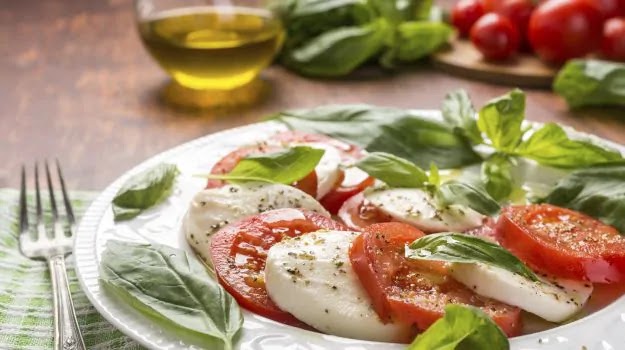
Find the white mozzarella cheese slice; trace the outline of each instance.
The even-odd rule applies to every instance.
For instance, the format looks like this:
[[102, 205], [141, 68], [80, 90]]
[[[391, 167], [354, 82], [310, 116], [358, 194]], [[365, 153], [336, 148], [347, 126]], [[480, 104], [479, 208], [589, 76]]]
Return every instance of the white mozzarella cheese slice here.
[[541, 278], [540, 282], [534, 282], [526, 278], [503, 269], [483, 264], [470, 264], [458, 263], [452, 265], [451, 273], [454, 278], [471, 289], [476, 293], [520, 308], [551, 322], [561, 322], [567, 320], [581, 310], [593, 291], [592, 283], [579, 281], [555, 279], [551, 281]]
[[334, 188], [341, 175], [342, 154], [334, 147], [324, 143], [313, 142], [308, 143], [294, 144], [290, 146], [307, 146], [318, 149], [321, 149], [325, 151], [321, 159], [315, 168], [315, 170], [317, 177], [317, 197], [318, 199], [322, 198]]
[[426, 232], [465, 231], [482, 225], [485, 216], [468, 207], [462, 205], [454, 204], [443, 207], [439, 207], [432, 195], [421, 189], [407, 188], [392, 188], [390, 189], [375, 189], [366, 193], [365, 197], [370, 203], [395, 219], [412, 225]]
[[218, 188], [206, 189], [196, 194], [191, 202], [183, 222], [183, 228], [188, 243], [202, 258], [206, 262], [210, 264], [209, 248], [211, 235], [224, 226], [245, 217], [269, 210], [284, 208], [302, 208], [317, 212], [329, 217], [330, 215], [313, 197], [296, 188], [287, 185], [252, 182], [238, 185], [228, 185]]
[[410, 333], [410, 327], [404, 324], [394, 323], [384, 324], [372, 308], [369, 297], [352, 268], [348, 254], [351, 243], [359, 233], [344, 231], [318, 231], [282, 241], [270, 247], [266, 261], [265, 274], [266, 288], [271, 299], [283, 310], [289, 312], [302, 321], [325, 333], [352, 338], [379, 341], [393, 342], [406, 341]]

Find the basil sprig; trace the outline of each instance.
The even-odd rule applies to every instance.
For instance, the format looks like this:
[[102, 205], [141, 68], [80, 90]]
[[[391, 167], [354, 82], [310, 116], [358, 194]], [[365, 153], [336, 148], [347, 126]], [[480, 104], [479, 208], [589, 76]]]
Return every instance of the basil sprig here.
[[176, 166], [171, 164], [160, 164], [152, 168], [137, 174], [128, 179], [112, 200], [114, 216], [115, 221], [127, 220], [135, 217], [145, 210], [165, 200], [171, 193], [174, 181], [179, 172]]
[[312, 172], [319, 162], [324, 154], [324, 150], [306, 146], [297, 146], [276, 152], [257, 155], [252, 155], [242, 159], [228, 174], [210, 174], [205, 176], [211, 179], [215, 179], [226, 180], [233, 183], [238, 183], [252, 181], [256, 181], [285, 184], [291, 184], [296, 181], [300, 180]]
[[553, 189], [542, 202], [548, 203], [582, 212], [618, 229], [623, 235], [625, 232], [625, 162], [596, 166], [590, 168], [577, 170], [560, 180]]
[[227, 350], [233, 349], [233, 340], [242, 326], [243, 316], [234, 298], [228, 294], [218, 282], [210, 277], [205, 267], [181, 250], [157, 244], [147, 245], [112, 240], [108, 242], [100, 263], [100, 282], [104, 289], [120, 300], [155, 322], [164, 329], [201, 343], [207, 348], [222, 347]]
[[461, 263], [481, 263], [504, 269], [524, 277], [532, 281], [538, 281], [537, 276], [515, 256], [501, 246], [476, 237], [457, 233], [439, 233], [425, 236], [416, 240], [406, 247], [405, 254], [407, 258], [421, 260], [431, 260]]
[[625, 89], [623, 89], [625, 78], [625, 64], [621, 63], [602, 60], [592, 59], [584, 60], [578, 59], [568, 61], [566, 65], [559, 71], [553, 84], [553, 88], [556, 93], [564, 97], [566, 101], [571, 108], [578, 108], [588, 106], [625, 106]]
[[482, 311], [477, 308], [470, 306], [451, 304], [445, 305], [445, 312], [444, 316], [431, 325], [426, 331], [422, 333], [408, 346], [407, 350], [446, 350], [479, 349], [502, 350], [510, 350], [509, 340], [499, 327]]
[[376, 107], [365, 105], [330, 105], [310, 109], [285, 111], [270, 117], [285, 124], [291, 129], [314, 133], [322, 134], [360, 146], [371, 152], [385, 152], [408, 160], [423, 168], [428, 167], [433, 161], [441, 169], [456, 168], [480, 162], [481, 158], [473, 149], [465, 137], [455, 132], [453, 127], [445, 123], [425, 117], [413, 111], [382, 107]]
[[364, 171], [371, 176], [380, 180], [392, 187], [418, 188], [423, 187], [428, 180], [428, 175], [420, 167], [409, 161], [388, 153], [380, 152], [374, 152], [368, 154], [354, 165]]
[[463, 205], [472, 209], [484, 215], [495, 215], [501, 210], [500, 206], [496, 200], [491, 197], [485, 192], [469, 184], [456, 181], [450, 181], [439, 186], [435, 196], [439, 204], [439, 205], [443, 207], [447, 205], [456, 204]]
[[514, 182], [512, 174], [512, 170], [514, 159], [506, 154], [500, 153], [496, 153], [492, 155], [482, 163], [480, 176], [486, 192], [497, 201], [501, 201], [507, 199], [513, 191], [514, 187]]
[[483, 138], [479, 129], [478, 129], [475, 117], [476, 113], [469, 96], [465, 90], [460, 89], [447, 94], [444, 100], [441, 110], [442, 115], [445, 121], [454, 127], [457, 131], [465, 136], [475, 144], [480, 144], [484, 142]]

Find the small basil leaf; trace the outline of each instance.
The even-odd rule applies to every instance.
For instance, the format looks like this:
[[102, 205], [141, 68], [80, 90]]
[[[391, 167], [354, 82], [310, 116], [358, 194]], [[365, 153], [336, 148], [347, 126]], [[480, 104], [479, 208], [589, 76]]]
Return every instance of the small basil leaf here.
[[408, 160], [423, 168], [434, 162], [442, 169], [455, 168], [473, 164], [482, 160], [463, 136], [455, 133], [449, 125], [421, 116], [413, 111], [382, 107], [376, 107], [364, 105], [330, 105], [304, 110], [294, 110], [282, 112], [272, 117], [285, 124], [292, 129], [322, 134], [361, 146], [371, 152], [387, 152]]
[[607, 61], [597, 60], [581, 60], [571, 60], [559, 71], [554, 82], [553, 88], [556, 93], [564, 97], [571, 108], [577, 108], [587, 106], [625, 106], [625, 64]]
[[479, 111], [478, 126], [479, 130], [485, 133], [490, 140], [491, 144], [496, 150], [506, 152], [512, 152], [517, 146], [521, 140], [522, 136], [521, 125], [524, 119], [525, 105], [525, 94], [520, 90], [516, 89], [505, 95], [490, 101]]
[[483, 143], [483, 139], [477, 125], [476, 114], [470, 98], [468, 94], [465, 90], [461, 89], [447, 94], [445, 98], [441, 109], [444, 120], [455, 128], [459, 132], [467, 137], [474, 144], [479, 144]]
[[248, 156], [240, 161], [230, 173], [221, 175], [217, 174], [213, 174], [207, 175], [208, 178], [226, 180], [235, 183], [251, 181], [257, 181], [286, 184], [291, 184], [305, 177], [313, 171], [323, 156], [325, 150], [304, 146], [297, 146], [286, 150], [265, 154]]
[[178, 335], [201, 341], [208, 348], [214, 348], [221, 343], [225, 349], [233, 349], [233, 340], [243, 324], [243, 316], [234, 298], [229, 295], [218, 282], [211, 278], [203, 266], [184, 251], [157, 244], [150, 245], [116, 241], [108, 241], [100, 263], [100, 282], [104, 289], [142, 314], [155, 322], [164, 329], [174, 331]]
[[478, 349], [501, 350], [510, 350], [509, 340], [499, 327], [482, 311], [475, 307], [453, 304], [449, 304], [445, 306], [445, 312], [444, 316], [429, 327], [426, 331], [422, 333], [408, 346], [407, 350], [461, 350]]
[[487, 241], [477, 237], [456, 233], [439, 233], [425, 236], [418, 239], [406, 247], [405, 254], [407, 258], [421, 260], [431, 260], [460, 263], [481, 263], [504, 269], [524, 277], [532, 281], [538, 281], [537, 276], [515, 256], [499, 245]]
[[512, 162], [511, 158], [504, 154], [499, 153], [495, 153], [482, 164], [481, 171], [481, 179], [488, 194], [495, 200], [499, 202], [508, 198], [513, 191], [514, 183], [512, 175]]
[[371, 176], [384, 182], [389, 186], [398, 188], [402, 187], [411, 188], [418, 188], [423, 187], [428, 180], [428, 176], [423, 170], [412, 163], [406, 160], [387, 153], [379, 152], [374, 152], [369, 154], [357, 162], [356, 166], [367, 173]]
[[616, 164], [601, 165], [585, 169], [576, 170], [558, 182], [553, 190], [541, 201], [582, 212], [618, 229], [621, 234], [625, 234], [625, 192], [625, 162], [615, 163]]
[[498, 203], [486, 193], [471, 185], [455, 181], [450, 181], [441, 185], [436, 193], [436, 198], [440, 205], [443, 206], [453, 204], [458, 204], [466, 206], [484, 215], [493, 215], [499, 212], [500, 208]]
[[437, 189], [440, 185], [440, 180], [441, 182], [439, 170], [435, 163], [433, 161], [430, 165], [430, 170], [428, 178], [428, 182]]
[[417, 3], [415, 1], [397, 0], [369, 0], [368, 2], [373, 9], [385, 18], [391, 23], [395, 25], [407, 21], [412, 20], [416, 14], [417, 9], [416, 8]]
[[286, 52], [282, 57], [282, 63], [288, 67], [303, 75], [323, 77], [333, 77], [347, 75], [373, 56], [382, 49], [384, 41], [391, 30], [385, 20], [381, 19], [364, 25], [348, 27], [339, 27], [325, 32], [317, 37], [306, 42], [302, 45]]
[[396, 59], [403, 62], [412, 62], [423, 58], [433, 53], [449, 41], [453, 33], [453, 28], [443, 22], [415, 21], [401, 23], [397, 28], [396, 50], [395, 55]]
[[591, 166], [597, 164], [615, 161], [622, 159], [622, 155], [617, 151], [605, 148], [584, 140], [576, 140], [570, 139], [564, 130], [556, 124], [552, 123], [548, 123], [535, 132], [517, 148], [516, 153], [534, 160], [543, 165], [566, 168], [579, 168]]
[[141, 211], [149, 208], [163, 201], [170, 195], [174, 181], [179, 172], [176, 166], [171, 164], [159, 164], [159, 165], [135, 175], [128, 179], [115, 196], [112, 202], [116, 221], [129, 219], [138, 215]]

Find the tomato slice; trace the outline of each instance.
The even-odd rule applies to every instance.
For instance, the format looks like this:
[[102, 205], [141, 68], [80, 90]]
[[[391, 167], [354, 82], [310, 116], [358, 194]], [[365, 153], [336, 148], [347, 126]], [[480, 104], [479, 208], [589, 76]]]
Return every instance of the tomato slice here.
[[266, 290], [264, 280], [264, 269], [269, 248], [286, 237], [292, 237], [322, 229], [335, 230], [346, 230], [344, 226], [333, 220], [320, 214], [305, 210], [288, 208], [269, 211], [245, 219], [225, 227], [216, 233], [211, 240], [210, 255], [219, 281], [241, 306], [253, 312], [279, 322], [307, 329], [311, 328], [288, 313], [279, 309], [269, 297]]
[[423, 236], [423, 232], [409, 225], [395, 222], [376, 224], [367, 227], [362, 234], [355, 239], [350, 250], [350, 260], [355, 271], [372, 300], [373, 307], [383, 321], [388, 322], [395, 319], [404, 322], [414, 323], [420, 330], [424, 330], [444, 315], [444, 306], [450, 303], [472, 305], [479, 308], [490, 316], [508, 336], [518, 335], [521, 329], [520, 309], [476, 294], [468, 288], [456, 281], [449, 275], [445, 264], [438, 262], [408, 260], [404, 255], [405, 245]]
[[360, 230], [368, 226], [373, 224], [393, 221], [393, 218], [389, 215], [385, 214], [376, 207], [368, 203], [362, 193], [358, 193], [343, 203], [343, 204], [338, 211], [338, 216], [345, 225], [351, 229], [356, 230]]
[[614, 228], [579, 212], [547, 204], [508, 207], [503, 210], [496, 227], [496, 235], [500, 244], [515, 254], [532, 268], [558, 277], [602, 283], [625, 281], [625, 238]]
[[368, 177], [360, 183], [352, 186], [344, 186], [342, 185], [337, 187], [331, 191], [320, 200], [320, 202], [330, 213], [334, 215], [338, 214], [341, 208], [345, 202], [354, 196], [360, 193], [365, 189], [373, 185], [376, 180], [372, 177]]

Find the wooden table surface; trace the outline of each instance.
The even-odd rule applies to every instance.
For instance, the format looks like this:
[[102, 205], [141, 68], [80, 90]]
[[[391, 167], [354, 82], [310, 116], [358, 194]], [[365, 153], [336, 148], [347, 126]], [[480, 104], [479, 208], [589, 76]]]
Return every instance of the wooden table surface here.
[[[508, 91], [511, 87], [499, 86], [457, 78], [438, 71], [426, 63], [418, 64], [395, 73], [375, 72], [350, 79], [333, 81], [311, 80], [299, 77], [279, 67], [271, 67], [262, 75], [272, 88], [270, 94], [260, 103], [252, 107], [231, 110], [196, 112], [174, 108], [162, 102], [161, 91], [168, 81], [167, 77], [142, 48], [135, 30], [131, 1], [114, 0], [90, 1], [60, 0], [24, 0], [20, 1], [0, 0], [0, 187], [18, 185], [18, 171], [22, 163], [32, 164], [36, 160], [58, 157], [64, 167], [69, 186], [75, 189], [101, 189], [125, 171], [144, 159], [183, 142], [224, 129], [253, 122], [270, 113], [289, 108], [314, 106], [329, 103], [366, 103], [411, 108], [438, 108], [443, 97], [450, 90], [460, 88], [468, 90], [477, 105]], [[528, 120], [553, 121], [587, 131], [617, 142], [625, 143], [625, 113], [621, 110], [587, 110], [573, 113], [568, 111], [562, 99], [547, 90], [528, 90], [527, 110]]]

